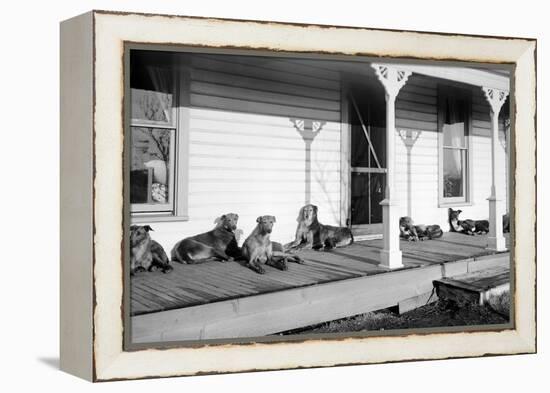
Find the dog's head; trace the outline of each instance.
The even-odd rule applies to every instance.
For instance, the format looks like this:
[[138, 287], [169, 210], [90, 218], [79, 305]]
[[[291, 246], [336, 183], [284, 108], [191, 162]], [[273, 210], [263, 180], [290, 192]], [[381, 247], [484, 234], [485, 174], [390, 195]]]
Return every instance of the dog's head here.
[[407, 228], [411, 227], [413, 224], [411, 217], [407, 216], [405, 216], [400, 218], [399, 223], [400, 227]]
[[449, 216], [449, 220], [452, 221], [457, 221], [459, 217], [460, 213], [462, 213], [462, 210], [454, 210], [451, 208], [448, 209]]
[[272, 231], [273, 225], [276, 221], [276, 220], [275, 216], [267, 215], [263, 215], [265, 216], [259, 216], [256, 220], [261, 231], [261, 233], [271, 233]]
[[308, 204], [308, 205], [303, 206], [300, 211], [300, 221], [304, 221], [307, 225], [309, 225], [314, 222], [317, 218], [317, 214], [318, 208], [317, 206], [312, 204]]
[[132, 225], [130, 228], [130, 245], [133, 247], [145, 241], [149, 241], [150, 239], [149, 231], [153, 231], [153, 230], [149, 225], [141, 226], [136, 225]]
[[218, 224], [218, 227], [222, 227], [231, 232], [236, 230], [237, 228], [238, 221], [239, 217], [239, 215], [234, 213], [229, 213], [223, 215], [215, 220], [215, 223]]

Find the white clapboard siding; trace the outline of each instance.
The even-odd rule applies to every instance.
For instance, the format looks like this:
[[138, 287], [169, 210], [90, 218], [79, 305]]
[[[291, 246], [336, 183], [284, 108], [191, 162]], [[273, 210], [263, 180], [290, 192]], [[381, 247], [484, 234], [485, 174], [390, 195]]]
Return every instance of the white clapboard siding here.
[[154, 237], [169, 251], [178, 240], [213, 228], [215, 219], [222, 214], [231, 212], [239, 214], [239, 227], [243, 232], [240, 242], [255, 228], [257, 216], [274, 215], [277, 220], [271, 238], [276, 241], [285, 242], [291, 241], [295, 233], [297, 215], [306, 198], [306, 144], [296, 129], [293, 120], [311, 120], [323, 124], [314, 138], [307, 138], [311, 144], [310, 180], [311, 202], [319, 205], [320, 217], [327, 224], [338, 224], [340, 220], [340, 76], [337, 72], [319, 69], [275, 59], [202, 55], [192, 58], [190, 77], [189, 144], [188, 222], [155, 223]]
[[[322, 223], [337, 225], [346, 217], [340, 217], [341, 205], [341, 74], [326, 64], [310, 63], [304, 60], [212, 55], [195, 55], [190, 63], [188, 138], [189, 142], [188, 173], [188, 222], [152, 222], [155, 231], [153, 236], [169, 251], [179, 239], [213, 229], [215, 219], [222, 214], [231, 212], [240, 214], [239, 227], [242, 231], [241, 243], [255, 226], [257, 217], [266, 214], [274, 215], [277, 219], [272, 236], [273, 241], [288, 242], [294, 235], [298, 211], [306, 199], [307, 167], [310, 172], [310, 201], [319, 206], [319, 218]], [[438, 205], [438, 84], [442, 81], [413, 73], [399, 93], [396, 103], [396, 164], [395, 183], [400, 215], [412, 215], [416, 223], [438, 224], [448, 231], [447, 208]], [[472, 126], [469, 151], [471, 156], [470, 202], [459, 206], [465, 218], [487, 218], [491, 179], [491, 125], [490, 110], [480, 88], [472, 87]], [[321, 124], [321, 130], [307, 141], [311, 143], [309, 167], [305, 162], [306, 144], [295, 127], [296, 120], [311, 120]], [[504, 125], [501, 119], [497, 171], [500, 197], [506, 201], [506, 171], [504, 141]], [[374, 91], [379, 82], [372, 77], [361, 75], [357, 80]], [[407, 149], [412, 137], [414, 144]]]
[[[438, 134], [437, 111], [437, 83], [433, 79], [413, 74], [399, 93], [396, 104], [396, 187], [401, 214], [411, 214], [416, 223], [437, 224], [448, 230], [447, 207], [439, 207], [438, 192]], [[488, 203], [486, 199], [490, 195], [491, 177], [491, 147], [490, 132], [491, 126], [490, 109], [480, 88], [472, 88], [472, 128], [470, 150], [472, 166], [470, 182], [470, 203], [460, 206], [465, 218], [488, 218]], [[499, 190], [501, 198], [506, 201], [506, 170], [504, 144], [499, 144], [497, 174], [500, 186]], [[406, 147], [404, 137], [418, 137], [409, 153]], [[501, 141], [504, 137], [504, 127], [501, 123]]]

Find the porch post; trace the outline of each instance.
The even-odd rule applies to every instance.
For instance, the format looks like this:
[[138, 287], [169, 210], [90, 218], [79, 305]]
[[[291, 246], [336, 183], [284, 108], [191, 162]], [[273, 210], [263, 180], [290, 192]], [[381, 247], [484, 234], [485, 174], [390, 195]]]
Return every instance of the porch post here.
[[498, 179], [496, 175], [497, 164], [496, 159], [498, 144], [498, 136], [499, 132], [498, 125], [499, 112], [508, 95], [507, 91], [486, 87], [482, 87], [485, 96], [491, 108], [491, 122], [492, 126], [491, 139], [491, 167], [492, 173], [491, 194], [488, 199], [489, 203], [489, 226], [488, 249], [498, 251], [506, 250], [505, 239], [503, 235], [503, 229], [502, 220], [503, 212], [502, 197], [498, 195], [500, 189]]
[[389, 65], [372, 63], [371, 65], [374, 69], [377, 77], [384, 87], [385, 91], [386, 107], [386, 179], [385, 198], [380, 204], [383, 210], [383, 248], [380, 252], [380, 265], [390, 268], [398, 268], [403, 266], [402, 261], [402, 255], [399, 245], [399, 215], [397, 199], [395, 193], [395, 182], [394, 178], [395, 168], [395, 101], [399, 90], [403, 87], [412, 72], [399, 69]]

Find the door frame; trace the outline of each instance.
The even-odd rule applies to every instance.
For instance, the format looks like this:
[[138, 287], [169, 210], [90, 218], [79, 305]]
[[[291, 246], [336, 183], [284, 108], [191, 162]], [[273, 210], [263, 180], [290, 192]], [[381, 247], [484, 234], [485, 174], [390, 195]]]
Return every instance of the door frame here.
[[[350, 101], [348, 95], [350, 89], [348, 80], [342, 79], [341, 86], [341, 122], [340, 126], [341, 130], [341, 139], [340, 152], [341, 156], [340, 163], [340, 192], [341, 196], [340, 211], [340, 225], [352, 228], [351, 223], [351, 175], [352, 171], [351, 162], [351, 125], [349, 122]], [[383, 228], [383, 223], [369, 224], [354, 225], [352, 229], [357, 229], [370, 234], [382, 234]], [[381, 172], [386, 173], [386, 169], [371, 168], [368, 172], [377, 173]]]

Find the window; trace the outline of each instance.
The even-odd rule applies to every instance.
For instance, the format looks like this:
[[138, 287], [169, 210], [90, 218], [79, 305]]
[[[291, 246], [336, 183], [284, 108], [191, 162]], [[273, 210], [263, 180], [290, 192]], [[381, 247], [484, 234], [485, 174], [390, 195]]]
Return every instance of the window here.
[[179, 78], [174, 54], [164, 52], [144, 51], [130, 51], [130, 147], [130, 174], [129, 179], [131, 212], [133, 216], [145, 215], [166, 216], [174, 216], [182, 210], [178, 205], [178, 166], [177, 154], [180, 135], [179, 137], [177, 98]]
[[439, 87], [439, 110], [438, 114], [439, 130], [439, 204], [458, 204], [468, 202], [469, 196], [469, 132], [471, 113], [470, 91], [453, 87]]

